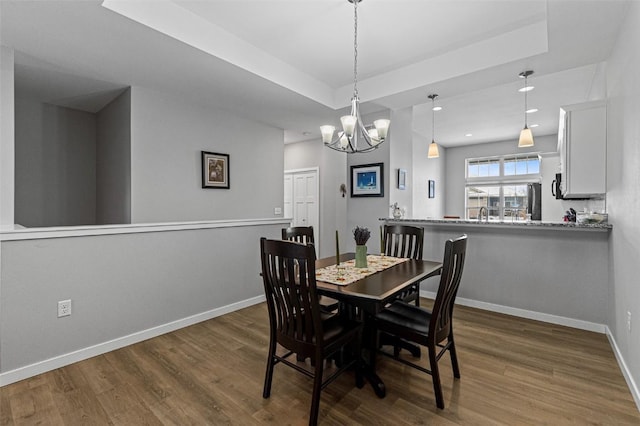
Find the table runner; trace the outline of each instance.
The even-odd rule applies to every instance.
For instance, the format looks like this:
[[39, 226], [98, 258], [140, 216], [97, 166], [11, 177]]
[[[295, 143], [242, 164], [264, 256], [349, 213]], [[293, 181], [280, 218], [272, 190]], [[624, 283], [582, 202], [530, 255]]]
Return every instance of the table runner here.
[[387, 256], [373, 255], [367, 255], [367, 260], [368, 266], [365, 268], [355, 268], [355, 259], [340, 263], [340, 269], [336, 265], [332, 265], [322, 268], [316, 270], [316, 280], [330, 283], [338, 285], [348, 285], [365, 277], [409, 260], [408, 258], [399, 258]]

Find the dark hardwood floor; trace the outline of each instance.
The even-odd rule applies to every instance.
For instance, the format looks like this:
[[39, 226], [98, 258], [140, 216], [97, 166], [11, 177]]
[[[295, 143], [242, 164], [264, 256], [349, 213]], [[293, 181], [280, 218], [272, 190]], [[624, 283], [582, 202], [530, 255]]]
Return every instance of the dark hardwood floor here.
[[[436, 409], [430, 376], [381, 356], [377, 368], [387, 387], [387, 397], [379, 400], [368, 385], [361, 389], [356, 388], [353, 373], [343, 374], [323, 391], [320, 407], [320, 425], [379, 425], [450, 424], [479, 425], [600, 424], [605, 425], [640, 424], [640, 415], [620, 371], [605, 335], [589, 332], [458, 306], [454, 315], [454, 326], [461, 370], [461, 380], [453, 380], [448, 354], [440, 363], [446, 409]], [[267, 305], [261, 304], [0, 388], [0, 425], [198, 425], [307, 424], [312, 384], [310, 379], [282, 365], [276, 366], [271, 399], [262, 399], [262, 390], [268, 342]]]

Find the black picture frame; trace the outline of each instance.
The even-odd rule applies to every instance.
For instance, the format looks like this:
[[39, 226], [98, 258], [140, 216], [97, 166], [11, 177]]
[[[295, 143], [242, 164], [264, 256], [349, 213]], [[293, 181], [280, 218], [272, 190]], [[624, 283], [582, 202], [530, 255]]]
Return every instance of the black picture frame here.
[[435, 181], [433, 180], [429, 180], [428, 183], [428, 198], [435, 198]]
[[406, 188], [406, 179], [407, 171], [404, 169], [398, 169], [398, 173], [397, 180], [398, 178], [397, 188], [401, 190], [405, 190]]
[[351, 176], [350, 180], [351, 192], [351, 197], [384, 197], [384, 163], [373, 163], [371, 164], [355, 165], [351, 166]]
[[217, 153], [213, 152], [201, 151], [202, 167], [202, 188], [213, 189], [230, 189], [230, 156], [227, 154]]

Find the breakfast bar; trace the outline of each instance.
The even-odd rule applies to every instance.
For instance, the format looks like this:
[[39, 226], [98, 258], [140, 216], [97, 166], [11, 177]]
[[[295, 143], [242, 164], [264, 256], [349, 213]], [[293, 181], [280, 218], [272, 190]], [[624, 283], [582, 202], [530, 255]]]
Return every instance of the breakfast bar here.
[[[459, 219], [396, 219], [382, 218], [382, 222], [389, 224], [404, 224], [423, 227], [425, 231], [423, 259], [441, 259], [444, 241], [464, 233], [468, 235], [468, 255], [457, 301], [461, 303], [486, 309], [594, 331], [604, 332], [607, 308], [601, 301], [608, 299], [608, 287], [609, 237], [612, 226], [608, 224], [584, 224], [531, 221], [483, 222]], [[426, 280], [421, 287], [423, 295], [432, 297], [437, 284], [434, 280]]]

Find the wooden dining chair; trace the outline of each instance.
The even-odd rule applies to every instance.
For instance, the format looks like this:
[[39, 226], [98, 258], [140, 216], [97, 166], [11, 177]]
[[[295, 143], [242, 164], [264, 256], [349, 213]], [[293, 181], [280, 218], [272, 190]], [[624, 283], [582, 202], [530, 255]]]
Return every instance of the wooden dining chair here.
[[[282, 239], [285, 240], [293, 241], [304, 244], [314, 244], [314, 231], [313, 226], [300, 226], [296, 227], [282, 228]], [[339, 307], [339, 302], [332, 298], [324, 296], [320, 296], [319, 302], [322, 310], [327, 313], [335, 312]]]
[[[385, 225], [383, 229], [383, 245], [385, 255], [396, 257], [401, 257], [422, 260], [423, 254], [424, 228], [406, 225]], [[419, 297], [420, 283], [418, 282], [409, 287], [398, 295], [398, 298], [406, 302], [413, 302], [417, 307], [419, 304]]]
[[433, 384], [437, 408], [444, 409], [444, 402], [438, 366], [438, 361], [446, 351], [449, 351], [454, 377], [460, 379], [460, 374], [455, 345], [452, 324], [452, 318], [455, 300], [462, 275], [466, 254], [467, 236], [463, 235], [455, 239], [448, 240], [445, 245], [444, 258], [441, 278], [433, 308], [430, 310], [401, 301], [396, 301], [374, 316], [374, 323], [378, 332], [383, 333], [411, 342], [426, 346], [428, 350], [430, 370], [400, 357], [396, 347], [393, 354], [380, 350], [382, 354], [389, 356], [405, 364], [432, 375]]
[[[313, 386], [309, 424], [317, 425], [321, 390], [346, 369], [355, 365], [357, 387], [363, 387], [360, 351], [362, 324], [336, 315], [324, 320], [319, 306], [315, 275], [315, 247], [311, 244], [307, 245], [294, 242], [261, 238], [260, 242], [261, 252], [262, 275], [268, 310], [270, 327], [270, 337], [266, 372], [263, 393], [263, 398], [269, 398], [275, 364], [282, 363], [312, 378]], [[347, 351], [353, 349], [351, 359], [335, 366], [335, 371], [323, 380], [325, 360], [343, 350]], [[310, 358], [313, 372], [306, 368], [306, 364], [293, 362], [288, 359], [293, 354], [301, 354], [304, 359]], [[284, 355], [278, 355], [276, 350], [279, 345], [285, 349]]]
[[282, 228], [282, 239], [285, 240], [293, 241], [305, 244], [314, 244], [314, 231], [313, 226], [298, 226], [294, 227]]

